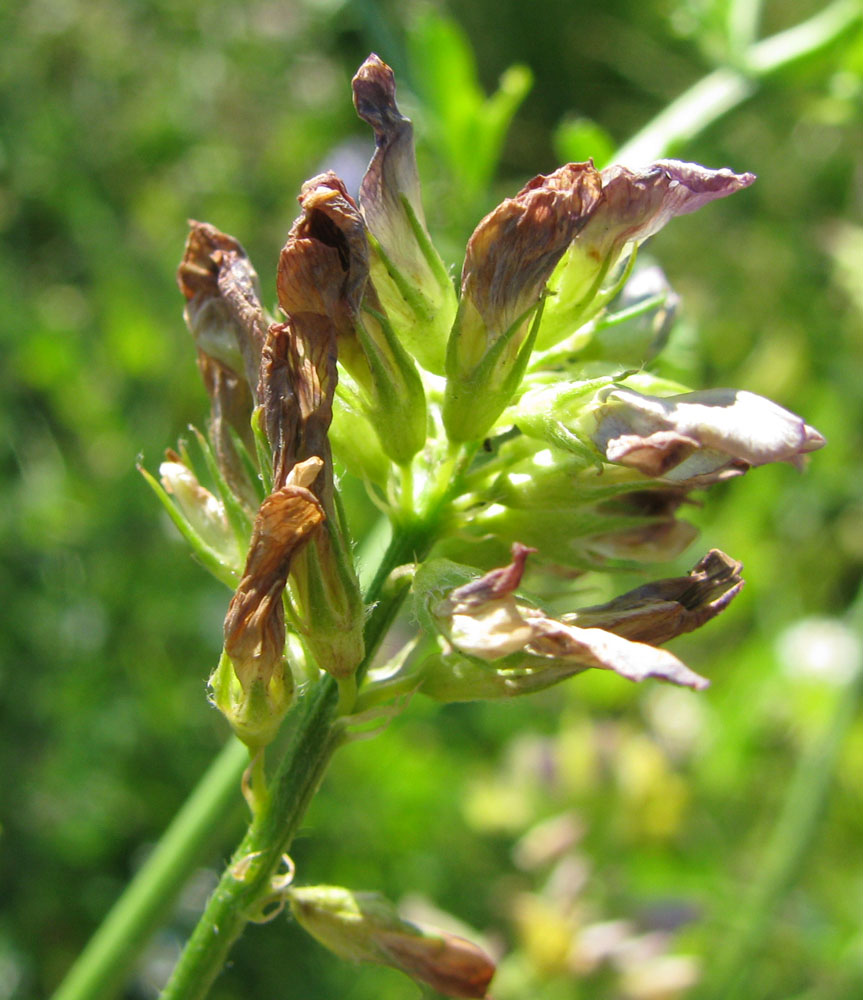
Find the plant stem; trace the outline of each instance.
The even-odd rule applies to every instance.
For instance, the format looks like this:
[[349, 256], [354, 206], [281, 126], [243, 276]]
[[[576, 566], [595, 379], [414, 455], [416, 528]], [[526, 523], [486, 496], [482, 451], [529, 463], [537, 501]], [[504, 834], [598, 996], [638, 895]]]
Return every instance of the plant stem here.
[[643, 129], [622, 146], [615, 155], [614, 162], [639, 167], [668, 154], [671, 149], [691, 140], [720, 117], [754, 93], [760, 80], [828, 46], [863, 19], [863, 12], [858, 0], [838, 0], [804, 22], [752, 45], [745, 54], [746, 72], [726, 67], [719, 68], [701, 79], [665, 108]]
[[[171, 978], [162, 995], [162, 1000], [202, 1000], [223, 966], [231, 948], [254, 913], [255, 905], [266, 898], [268, 887], [322, 779], [333, 754], [341, 742], [342, 732], [337, 722], [338, 691], [336, 682], [327, 675], [293, 708], [286, 722], [292, 735], [271, 784], [270, 797], [258, 813], [233, 856], [185, 948]], [[406, 594], [406, 587], [386, 589], [391, 571], [406, 562], [424, 557], [433, 543], [437, 526], [437, 509], [423, 518], [417, 517], [397, 530], [366, 596], [370, 603], [377, 601], [365, 629], [366, 656], [356, 675], [363, 676]]]
[[[800, 757], [783, 806], [766, 849], [755, 880], [741, 901], [733, 927], [723, 929], [715, 938], [723, 943], [712, 959], [705, 983], [697, 993], [698, 1000], [722, 1000], [727, 997], [748, 995], [755, 986], [755, 963], [771, 928], [779, 903], [797, 876], [816, 836], [832, 783], [837, 759], [846, 736], [863, 700], [863, 664], [859, 664], [856, 678], [837, 692], [833, 710], [822, 730]], [[858, 634], [863, 634], [863, 601], [858, 599], [855, 618]]]
[[265, 895], [269, 881], [287, 850], [339, 742], [339, 732], [333, 725], [337, 694], [336, 683], [328, 675], [305, 697], [299, 701], [292, 718], [293, 735], [273, 784], [270, 800], [255, 819], [233, 856], [185, 948], [178, 964], [162, 995], [163, 1000], [194, 1000], [205, 997], [223, 965], [232, 946], [253, 914], [254, 905]]
[[172, 908], [177, 893], [191, 870], [200, 863], [214, 835], [214, 831], [223, 827], [226, 815], [238, 804], [237, 790], [243, 771], [248, 764], [248, 749], [232, 736], [202, 778], [157, 845], [79, 957], [54, 995], [53, 1000], [92, 1000], [113, 995], [120, 988], [143, 942], [163, 921]]

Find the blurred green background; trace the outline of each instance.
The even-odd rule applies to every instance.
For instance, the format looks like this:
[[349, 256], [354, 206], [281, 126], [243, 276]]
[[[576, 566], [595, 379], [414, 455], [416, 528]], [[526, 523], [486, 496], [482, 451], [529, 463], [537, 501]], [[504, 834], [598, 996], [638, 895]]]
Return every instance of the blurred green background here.
[[[747, 45], [815, 15], [827, 5], [803, 0], [609, 0], [605, 2], [480, 0], [449, 9], [377, 0], [11, 0], [0, 8], [0, 336], [3, 340], [0, 527], [2, 542], [2, 835], [0, 839], [0, 1000], [48, 996], [225, 739], [227, 726], [205, 703], [205, 679], [217, 658], [228, 593], [196, 566], [134, 467], [139, 455], [149, 468], [207, 410], [174, 279], [189, 217], [210, 221], [244, 242], [273, 301], [275, 264], [306, 176], [332, 166], [356, 186], [372, 142], [351, 108], [349, 78], [372, 49], [396, 68], [401, 104], [416, 120], [429, 221], [452, 265], [476, 221], [500, 199], [565, 158], [604, 157], [716, 67], [744, 68]], [[419, 699], [381, 736], [340, 753], [293, 850], [301, 879], [383, 891], [420, 912], [434, 905], [460, 918], [502, 955], [496, 1000], [658, 1000], [686, 996], [830, 1000], [863, 996], [863, 724], [858, 709], [863, 548], [863, 48], [859, 26], [752, 86], [752, 95], [672, 152], [686, 159], [758, 173], [752, 190], [672, 225], [650, 245], [686, 307], [673, 358], [692, 386], [733, 385], [763, 393], [807, 417], [830, 441], [802, 476], [789, 466], [766, 468], [710, 492], [693, 512], [703, 536], [676, 571], [714, 545], [745, 561], [748, 587], [725, 617], [674, 648], [714, 684], [704, 695], [590, 675], [517, 704], [436, 707]], [[218, 1000], [397, 1000], [420, 991], [397, 972], [340, 964], [283, 917], [247, 933], [211, 995]], [[151, 998], [242, 826], [240, 805], [232, 822], [213, 832], [211, 867], [196, 874], [168, 926], [150, 943], [124, 996]], [[476, 122], [500, 119], [484, 154], [478, 153]], [[530, 68], [508, 73], [496, 104], [482, 105], [514, 63]]]

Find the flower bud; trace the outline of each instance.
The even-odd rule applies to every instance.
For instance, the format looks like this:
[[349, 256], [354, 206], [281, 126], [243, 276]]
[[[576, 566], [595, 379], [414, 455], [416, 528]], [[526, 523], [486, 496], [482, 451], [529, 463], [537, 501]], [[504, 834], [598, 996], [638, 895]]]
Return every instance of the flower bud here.
[[458, 313], [447, 348], [444, 420], [449, 437], [456, 442], [481, 439], [512, 399], [523, 375], [533, 345], [544, 289], [552, 271], [589, 215], [600, 193], [599, 173], [589, 164], [568, 164], [547, 177], [537, 176], [512, 199], [508, 199], [482, 220], [469, 240], [462, 276], [462, 290]]
[[456, 297], [452, 282], [427, 232], [421, 201], [411, 122], [401, 114], [395, 101], [395, 80], [391, 68], [373, 54], [363, 63], [352, 82], [355, 105], [358, 115], [375, 129], [376, 149], [360, 188], [359, 204], [371, 237], [370, 272], [380, 300], [400, 341], [425, 368], [437, 374], [443, 374], [446, 342], [456, 311]]
[[368, 481], [386, 489], [392, 465], [382, 448], [380, 442], [354, 391], [347, 387], [348, 378], [343, 375], [333, 402], [333, 420], [328, 434], [334, 455], [347, 471], [362, 481]]
[[[459, 512], [458, 527], [461, 534], [483, 541], [487, 559], [497, 559], [517, 540], [538, 549], [545, 563], [573, 571], [607, 566], [609, 559], [636, 562], [669, 560], [680, 554], [698, 533], [692, 525], [675, 517], [688, 495], [685, 487], [647, 480], [635, 471], [619, 466], [601, 465], [594, 447], [582, 442], [563, 425], [553, 432], [568, 435], [569, 452], [557, 447], [540, 448], [525, 434], [501, 445], [493, 467], [503, 469], [495, 477], [484, 480], [478, 476], [472, 485], [475, 501]], [[549, 414], [541, 412], [533, 428], [541, 434]], [[521, 425], [521, 403], [516, 411]], [[583, 398], [592, 399], [590, 391]]]
[[305, 930], [331, 951], [345, 959], [386, 965], [399, 970], [448, 997], [459, 998], [485, 998], [495, 970], [492, 960], [476, 946], [464, 939], [448, 933], [418, 926], [401, 918], [393, 904], [377, 893], [357, 892], [334, 886], [291, 887], [288, 897], [293, 915]]
[[655, 357], [665, 345], [674, 323], [680, 300], [669, 284], [660, 266], [652, 265], [637, 270], [624, 286], [616, 302], [616, 311], [600, 317], [582, 327], [575, 336], [560, 347], [571, 347], [580, 363], [595, 360], [631, 367], [640, 366]]
[[202, 486], [193, 472], [175, 451], [167, 450], [166, 461], [161, 463], [159, 470], [161, 482], [166, 492], [174, 497], [177, 506], [189, 529], [201, 543], [214, 553], [221, 564], [235, 572], [239, 571], [243, 558], [237, 537], [227, 516], [224, 503]]
[[693, 212], [713, 200], [727, 196], [754, 183], [755, 177], [750, 173], [737, 175], [727, 169], [711, 170], [696, 164], [664, 159], [636, 172], [622, 166], [610, 166], [601, 171], [601, 195], [581, 230], [575, 237], [549, 280], [549, 299], [540, 324], [536, 345], [540, 351], [552, 346], [571, 334], [597, 309], [592, 305], [605, 280], [622, 257], [657, 232], [673, 217]]
[[364, 656], [364, 642], [365, 606], [361, 595], [344, 529], [340, 522], [329, 518], [324, 529], [298, 554], [291, 567], [290, 587], [292, 622], [318, 666], [339, 680], [353, 675]]

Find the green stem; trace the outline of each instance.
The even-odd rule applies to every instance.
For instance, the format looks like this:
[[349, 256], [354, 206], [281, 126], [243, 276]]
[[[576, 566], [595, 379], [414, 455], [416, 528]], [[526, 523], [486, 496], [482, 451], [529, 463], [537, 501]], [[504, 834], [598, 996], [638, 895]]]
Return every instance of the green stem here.
[[252, 823], [225, 871], [186, 947], [162, 996], [163, 1000], [197, 1000], [206, 996], [212, 983], [222, 968], [232, 946], [253, 914], [255, 905], [264, 894], [283, 854], [287, 850], [339, 742], [339, 733], [333, 722], [337, 700], [337, 686], [328, 675], [297, 706], [292, 718], [293, 735], [273, 784], [272, 797]]
[[[286, 724], [292, 734], [271, 785], [271, 795], [253, 821], [225, 871], [185, 949], [162, 996], [162, 1000], [202, 1000], [224, 964], [232, 946], [254, 914], [255, 905], [266, 896], [273, 875], [280, 864], [343, 736], [337, 722], [338, 689], [335, 681], [327, 675], [292, 710]], [[361, 678], [406, 595], [406, 587], [392, 589], [387, 586], [391, 571], [409, 560], [424, 558], [433, 542], [437, 524], [436, 512], [405, 525], [395, 534], [367, 594], [369, 603], [377, 601], [365, 629], [366, 657], [357, 674]]]
[[859, 0], [837, 0], [833, 4], [804, 22], [752, 45], [746, 54], [745, 62], [747, 69], [746, 73], [730, 68], [719, 68], [703, 78], [664, 109], [643, 129], [622, 146], [615, 155], [614, 161], [632, 166], [641, 166], [667, 154], [671, 148], [691, 140], [720, 117], [754, 93], [758, 81], [830, 45], [861, 20], [863, 14]]
[[79, 957], [54, 995], [52, 1000], [95, 1000], [113, 995], [122, 984], [143, 942], [162, 923], [173, 906], [176, 895], [191, 870], [200, 863], [214, 837], [214, 832], [224, 828], [225, 818], [238, 803], [237, 788], [249, 760], [247, 747], [232, 737], [212, 763], [145, 863], [140, 869]]
[[735, 910], [737, 915], [731, 928], [724, 927], [714, 938], [723, 944], [712, 957], [704, 986], [697, 993], [698, 1000], [723, 1000], [728, 997], [751, 995], [755, 980], [755, 963], [772, 926], [782, 898], [798, 876], [818, 831], [833, 779], [837, 759], [847, 733], [857, 714], [863, 694], [863, 667], [854, 680], [838, 693], [833, 711], [822, 731], [802, 755], [792, 779], [783, 807], [763, 856], [756, 879]]

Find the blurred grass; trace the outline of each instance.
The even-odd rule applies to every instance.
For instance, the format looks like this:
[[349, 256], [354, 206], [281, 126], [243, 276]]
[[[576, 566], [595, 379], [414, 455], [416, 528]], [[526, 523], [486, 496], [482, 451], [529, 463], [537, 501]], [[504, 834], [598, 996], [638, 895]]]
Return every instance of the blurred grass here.
[[[0, 330], [6, 359], [0, 377], [0, 536], [3, 822], [0, 859], [0, 1000], [45, 995], [58, 980], [226, 736], [203, 696], [228, 595], [194, 565], [133, 467], [139, 453], [149, 467], [206, 409], [173, 278], [190, 215], [236, 234], [251, 252], [271, 300], [275, 262], [305, 176], [331, 165], [355, 184], [372, 147], [350, 106], [349, 76], [372, 48], [397, 68], [403, 102], [417, 120], [428, 213], [452, 262], [477, 219], [530, 175], [555, 167], [560, 122], [588, 119], [599, 142], [620, 144], [718, 62], [734, 61], [756, 22], [767, 35], [818, 11], [818, 3], [728, 4], [724, 0], [578, 5], [552, 0], [529, 11], [510, 0], [471, 3], [456, 11], [478, 60], [460, 64], [468, 123], [510, 65], [530, 66], [534, 84], [508, 133], [497, 178], [455, 143], [436, 157], [431, 148], [451, 114], [435, 103], [434, 32], [446, 31], [421, 7], [333, 0], [278, 3], [32, 0], [0, 9]], [[858, 590], [863, 562], [863, 307], [860, 296], [863, 219], [863, 45], [859, 32], [769, 80], [754, 96], [677, 152], [689, 160], [756, 171], [759, 184], [702, 216], [675, 221], [650, 248], [684, 299], [690, 344], [681, 339], [675, 360], [694, 385], [730, 384], [764, 393], [807, 417], [830, 441], [802, 477], [789, 468], [762, 469], [711, 493], [697, 512], [703, 549], [715, 544], [746, 562], [748, 588], [722, 622], [678, 644], [680, 652], [715, 681], [707, 696], [630, 686], [599, 676], [514, 705], [434, 707], [417, 701], [382, 737], [344, 752], [315, 804], [294, 856], [303, 878], [424, 896], [487, 933], [507, 949], [497, 998], [656, 997], [668, 951], [695, 957], [708, 983], [716, 941], [736, 925], [742, 888], [758, 876], [797, 761], [815, 746], [851, 680], [835, 666], [859, 649], [859, 624], [843, 618]], [[745, 992], [754, 998], [849, 998], [863, 993], [863, 938], [860, 930], [863, 725], [857, 713], [840, 748], [823, 818], [771, 914]], [[396, 973], [342, 966], [281, 919], [246, 935], [213, 997], [394, 998], [414, 993]], [[543, 818], [575, 812], [584, 834], [533, 868], [514, 864], [513, 844]], [[195, 918], [192, 894], [154, 946], [126, 997], [153, 996], [152, 980]], [[630, 921], [590, 954], [588, 929], [613, 920]], [[831, 619], [833, 634], [787, 630], [814, 615]], [[542, 952], [535, 928], [564, 945]], [[235, 827], [215, 832], [225, 852], [236, 837]]]

